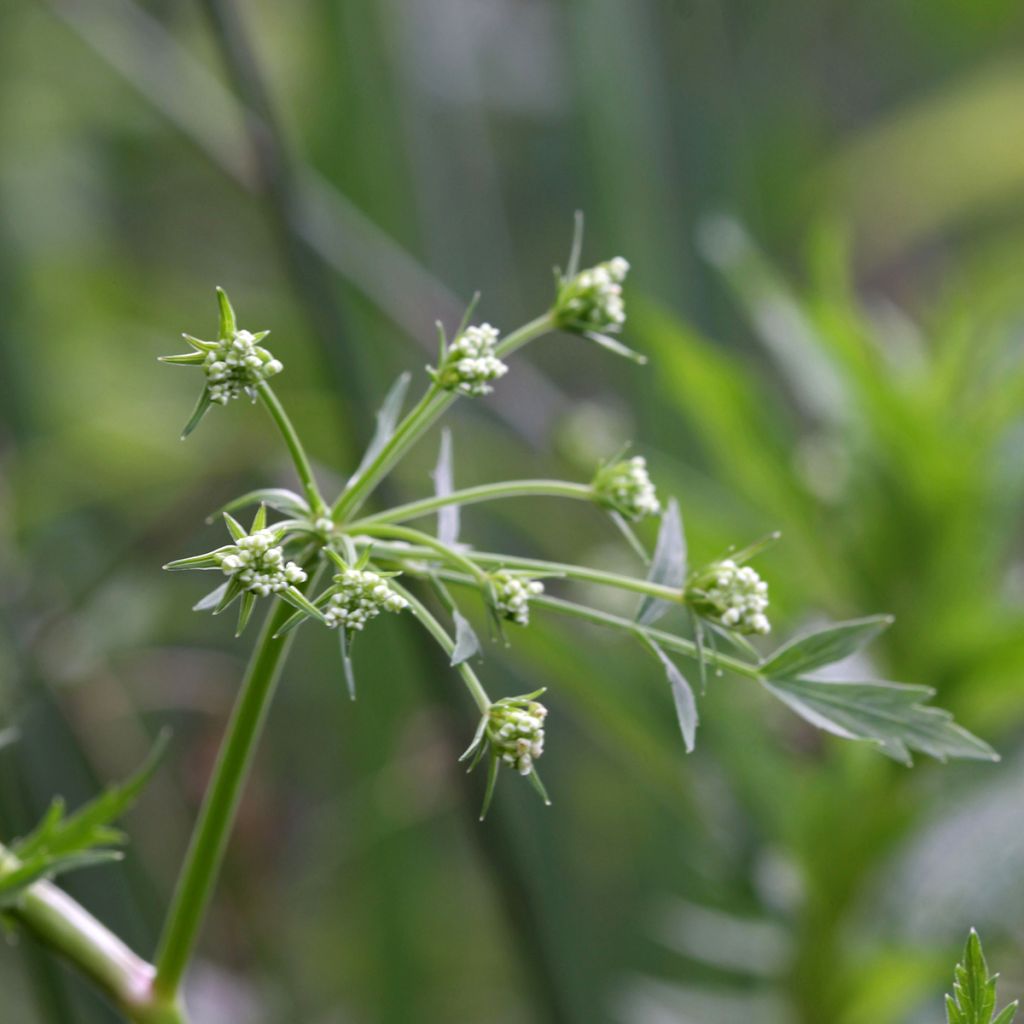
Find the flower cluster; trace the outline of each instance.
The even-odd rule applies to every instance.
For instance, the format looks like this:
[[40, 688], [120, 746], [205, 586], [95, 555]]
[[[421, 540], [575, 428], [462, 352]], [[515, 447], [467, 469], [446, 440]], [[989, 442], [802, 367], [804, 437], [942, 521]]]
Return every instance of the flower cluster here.
[[697, 613], [739, 633], [764, 635], [770, 632], [770, 623], [765, 613], [769, 605], [768, 586], [753, 568], [739, 565], [730, 558], [710, 566], [689, 584], [685, 599]]
[[492, 705], [488, 715], [487, 731], [494, 753], [503, 763], [512, 767], [521, 775], [526, 776], [533, 771], [534, 761], [543, 754], [545, 737], [544, 722], [548, 712], [545, 706], [535, 701], [510, 698]]
[[617, 257], [580, 272], [562, 283], [556, 305], [556, 319], [560, 327], [585, 331], [618, 331], [627, 319], [622, 294], [622, 284], [629, 270], [629, 262], [622, 257]]
[[607, 507], [634, 521], [639, 520], [649, 515], [658, 515], [662, 510], [654, 486], [649, 476], [645, 458], [641, 456], [634, 456], [626, 460], [619, 461], [601, 468], [596, 475], [592, 484], [597, 499]]
[[326, 623], [333, 628], [341, 627], [346, 629], [359, 631], [382, 611], [399, 612], [408, 607], [408, 601], [389, 586], [386, 578], [372, 571], [355, 567], [347, 567], [334, 577], [334, 586], [323, 612]]
[[230, 339], [217, 341], [214, 347], [207, 350], [201, 365], [206, 375], [209, 400], [222, 406], [245, 392], [251, 394], [253, 389], [262, 381], [279, 373], [284, 367], [268, 350], [257, 343], [267, 332], [262, 332], [258, 337], [246, 330], [237, 330]]
[[438, 368], [430, 371], [433, 377], [441, 387], [473, 397], [485, 395], [493, 390], [489, 383], [505, 375], [509, 367], [494, 354], [500, 331], [489, 324], [485, 323], [480, 325], [467, 327], [445, 352]]
[[544, 592], [544, 586], [540, 581], [529, 579], [513, 573], [503, 571], [492, 574], [491, 579], [494, 595], [494, 606], [496, 614], [501, 618], [526, 627], [529, 623], [529, 599]]
[[285, 562], [282, 548], [279, 544], [280, 533], [272, 529], [261, 529], [237, 539], [234, 545], [224, 547], [211, 554], [224, 574], [235, 580], [245, 590], [260, 596], [278, 593], [306, 580], [306, 572], [293, 562]]

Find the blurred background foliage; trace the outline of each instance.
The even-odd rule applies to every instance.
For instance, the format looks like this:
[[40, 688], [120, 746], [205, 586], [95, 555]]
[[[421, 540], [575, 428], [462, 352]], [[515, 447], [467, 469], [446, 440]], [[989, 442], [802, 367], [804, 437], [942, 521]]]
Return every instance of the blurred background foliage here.
[[[7, 0], [0, 11], [0, 700], [23, 740], [0, 753], [2, 835], [25, 829], [56, 791], [76, 802], [135, 765], [160, 725], [175, 726], [174, 755], [129, 823], [135, 840], [126, 864], [68, 881], [74, 893], [148, 954], [246, 653], [220, 621], [192, 614], [196, 581], [159, 573], [162, 562], [219, 541], [203, 518], [232, 494], [290, 478], [258, 408], [212, 414], [186, 446], [177, 440], [196, 381], [155, 365], [182, 329], [202, 335], [214, 324], [213, 284], [226, 286], [250, 329], [270, 327], [286, 369], [279, 389], [322, 466], [352, 467], [389, 380], [426, 362], [436, 317], [451, 323], [477, 287], [485, 317], [510, 329], [549, 303], [551, 264], [565, 260], [573, 209], [588, 213], [587, 254], [631, 259], [629, 343], [651, 356], [640, 370], [562, 336], [530, 348], [488, 403], [462, 403], [454, 419], [459, 484], [542, 473], [588, 480], [596, 461], [632, 439], [649, 457], [662, 493], [679, 496], [696, 561], [776, 528], [785, 536], [764, 558], [781, 635], [827, 617], [892, 611], [898, 624], [872, 653], [879, 675], [935, 686], [940, 702], [1004, 753], [1003, 764], [897, 767], [871, 751], [817, 735], [733, 678], [711, 680], [696, 754], [683, 756], [666, 687], [634, 644], [543, 618], [484, 664], [493, 694], [550, 686], [549, 812], [514, 784], [501, 787], [492, 819], [475, 824], [479, 779], [462, 780], [453, 759], [473, 727], [457, 681], [402, 621], [382, 622], [359, 646], [360, 701], [348, 704], [329, 637], [303, 636], [281, 689], [191, 990], [200, 1022], [546, 1022], [846, 1024], [932, 1021], [966, 927], [979, 926], [1007, 999], [1023, 991], [1024, 574], [1019, 513], [1024, 482], [1024, 134], [1024, 11], [1016, 0], [893, 2], [686, 0], [250, 0]], [[465, 510], [464, 536], [486, 547], [637, 569], [596, 510], [512, 502]], [[75, 979], [22, 938], [0, 958], [5, 1020], [90, 1023], [113, 1019]], [[423, 445], [391, 484], [391, 498], [426, 494], [434, 445]]]

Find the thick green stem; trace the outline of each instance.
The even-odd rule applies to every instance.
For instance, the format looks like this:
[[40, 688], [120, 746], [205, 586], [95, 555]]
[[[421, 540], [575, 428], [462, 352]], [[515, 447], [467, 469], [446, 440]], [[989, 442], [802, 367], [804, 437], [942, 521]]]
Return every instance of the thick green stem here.
[[280, 638], [274, 636], [293, 611], [290, 605], [278, 600], [268, 615], [248, 668], [217, 761], [170, 908], [158, 952], [155, 990], [168, 998], [179, 991], [183, 976], [195, 947], [220, 869], [243, 789], [293, 633]]
[[[358, 510], [378, 484], [409, 449], [459, 396], [457, 392], [443, 391], [435, 382], [399, 425], [395, 432], [370, 465], [333, 505], [332, 515], [336, 522], [343, 522]], [[553, 314], [548, 312], [507, 335], [496, 347], [495, 352], [500, 357], [510, 354], [536, 338], [551, 331], [554, 326]]]
[[327, 505], [320, 492], [308, 457], [291, 421], [270, 385], [263, 381], [257, 387], [259, 395], [278, 428], [288, 449], [311, 509], [315, 516], [327, 515]]
[[[28, 886], [12, 915], [46, 946], [65, 958], [96, 985], [133, 1024], [188, 1024], [188, 1016], [176, 994], [165, 996], [157, 992], [154, 984], [155, 968], [130, 950], [126, 944], [61, 889], [46, 880]], [[16, 869], [18, 860], [0, 844], [0, 874]]]
[[556, 480], [532, 479], [480, 485], [404, 504], [347, 524], [346, 529], [353, 532], [377, 523], [395, 523], [417, 518], [451, 505], [467, 505], [494, 500], [522, 497], [546, 496], [591, 501], [595, 500], [593, 488], [588, 485]]

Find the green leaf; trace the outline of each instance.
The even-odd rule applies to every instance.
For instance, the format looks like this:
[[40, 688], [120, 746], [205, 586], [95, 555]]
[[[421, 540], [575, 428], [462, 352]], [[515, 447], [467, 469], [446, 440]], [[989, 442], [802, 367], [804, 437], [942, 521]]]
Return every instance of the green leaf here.
[[934, 695], [934, 691], [926, 687], [879, 681], [869, 682], [840, 682], [794, 678], [763, 679], [763, 685], [804, 719], [817, 727], [840, 737], [875, 742], [887, 756], [908, 765], [912, 763], [910, 751], [919, 751], [942, 761], [952, 758], [996, 761], [1000, 758], [990, 746], [955, 723], [951, 714], [943, 709], [921, 703]]
[[605, 334], [591, 330], [583, 331], [583, 336], [619, 356], [626, 358], [639, 365], [644, 365], [648, 361], [646, 356], [630, 348], [613, 338]]
[[251, 617], [256, 601], [256, 595], [251, 592], [247, 592], [242, 595], [240, 605], [238, 623], [236, 631], [236, 638], [241, 636], [245, 629]]
[[687, 753], [692, 752], [695, 746], [695, 738], [698, 721], [698, 715], [694, 693], [688, 682], [679, 669], [656, 642], [645, 635], [645, 643], [662, 664], [671, 690], [678, 720]]
[[480, 653], [481, 645], [478, 637], [470, 623], [457, 609], [453, 609], [452, 613], [455, 626], [455, 645], [451, 655], [450, 665], [454, 667]]
[[972, 929], [964, 949], [963, 958], [954, 969], [953, 996], [946, 995], [947, 1024], [1009, 1024], [1014, 1019], [1018, 1005], [1016, 1001], [1006, 1007], [994, 1018], [997, 974], [990, 976], [980, 940], [976, 931]]
[[[685, 536], [678, 502], [673, 497], [668, 503], [662, 517], [651, 566], [647, 576], [648, 581], [657, 584], [682, 589], [687, 571], [687, 556]], [[646, 597], [641, 601], [636, 620], [642, 625], [651, 625], [673, 607], [673, 603], [656, 598]]]
[[[444, 428], [441, 434], [441, 439], [437, 463], [432, 474], [435, 487], [435, 494], [439, 497], [447, 497], [453, 493], [454, 487], [451, 430]], [[440, 507], [437, 514], [437, 538], [444, 544], [451, 546], [457, 544], [460, 526], [460, 511], [456, 504]]]
[[195, 407], [180, 436], [181, 441], [187, 439], [196, 428], [213, 403], [209, 396], [208, 388], [204, 387]]
[[221, 508], [220, 512], [233, 512], [253, 504], [263, 504], [283, 514], [301, 519], [308, 518], [310, 514], [310, 509], [306, 501], [299, 495], [287, 489], [281, 488], [264, 488], [251, 491], [236, 498]]
[[54, 799], [39, 825], [27, 836], [11, 845], [11, 853], [18, 863], [10, 870], [0, 867], [0, 907], [15, 905], [27, 886], [40, 879], [119, 858], [121, 854], [110, 847], [122, 845], [127, 837], [112, 824], [128, 810], [153, 775], [167, 746], [168, 733], [160, 733], [152, 751], [139, 771], [124, 783], [112, 787], [68, 817], [62, 798]]
[[16, 742], [19, 738], [20, 734], [17, 727], [12, 726], [7, 728], [0, 730], [0, 750]]
[[346, 686], [351, 700], [356, 700], [356, 684], [351, 655], [351, 647], [348, 637], [348, 630], [343, 627], [338, 630], [341, 655]]
[[798, 676], [844, 659], [863, 647], [891, 625], [894, 619], [886, 614], [833, 624], [823, 629], [794, 639], [784, 645], [762, 662], [761, 669], [765, 675], [773, 678]]
[[232, 516], [227, 512], [223, 512], [222, 515], [229, 532], [236, 542], [249, 535], [247, 530]]
[[349, 481], [346, 489], [350, 488], [375, 459], [394, 434], [412, 375], [405, 371], [396, 380], [388, 392], [381, 407], [376, 414], [376, 428], [362, 459]]
[[235, 313], [231, 303], [225, 291], [219, 285], [216, 289], [219, 308], [219, 324], [218, 335], [221, 340], [230, 340], [237, 331], [237, 322]]
[[224, 597], [230, 581], [225, 581], [194, 605], [192, 611], [204, 611], [216, 608]]
[[309, 615], [326, 624], [326, 621], [320, 609], [308, 600], [303, 593], [293, 586], [291, 586], [280, 592], [279, 596], [284, 600], [291, 604], [298, 609], [305, 612]]

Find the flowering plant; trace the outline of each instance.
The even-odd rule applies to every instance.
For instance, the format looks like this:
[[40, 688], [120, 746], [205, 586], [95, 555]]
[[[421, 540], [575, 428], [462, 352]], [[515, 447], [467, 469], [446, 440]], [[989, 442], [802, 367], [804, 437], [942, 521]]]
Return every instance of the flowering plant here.
[[[587, 483], [557, 480], [513, 480], [455, 489], [449, 436], [444, 434], [433, 496], [363, 514], [363, 507], [392, 470], [459, 397], [485, 397], [509, 371], [509, 358], [530, 342], [559, 329], [585, 337], [617, 354], [644, 362], [615, 338], [627, 321], [623, 285], [630, 266], [619, 256], [580, 271], [581, 234], [578, 227], [567, 270], [559, 274], [551, 308], [512, 332], [464, 320], [450, 346], [442, 329], [439, 356], [420, 400], [401, 416], [409, 377], [403, 375], [387, 397], [369, 448], [333, 502], [327, 502], [302, 441], [270, 384], [283, 365], [262, 343], [268, 333], [242, 330], [227, 295], [218, 288], [219, 328], [215, 342], [185, 336], [194, 351], [164, 360], [202, 370], [201, 395], [183, 434], [188, 436], [210, 410], [244, 394], [264, 405], [292, 458], [300, 492], [268, 487], [242, 496], [223, 510], [231, 543], [169, 563], [165, 569], [213, 571], [227, 578], [195, 607], [220, 612], [239, 602], [238, 634], [245, 628], [261, 598], [269, 604], [166, 920], [155, 962], [148, 964], [43, 879], [108, 858], [120, 836], [109, 824], [130, 802], [145, 776], [66, 819], [58, 807], [29, 838], [0, 849], [0, 908], [79, 965], [129, 1020], [144, 1024], [184, 1024], [189, 1018], [180, 992], [223, 859], [237, 804], [272, 695], [297, 629], [308, 622], [337, 632], [345, 681], [355, 696], [354, 640], [386, 612], [415, 621], [438, 644], [461, 677], [481, 718], [466, 755], [470, 769], [486, 760], [483, 812], [487, 811], [502, 764], [526, 779], [550, 803], [536, 768], [544, 753], [547, 710], [533, 694], [492, 699], [476, 670], [484, 648], [460, 603], [464, 596], [490, 612], [496, 623], [528, 628], [535, 615], [561, 615], [595, 623], [636, 639], [664, 673], [686, 749], [693, 750], [699, 718], [697, 693], [676, 661], [681, 657], [695, 666], [703, 685], [709, 668], [746, 679], [817, 727], [844, 738], [867, 741], [892, 758], [909, 763], [912, 750], [943, 758], [996, 759], [993, 749], [926, 702], [932, 691], [920, 686], [820, 677], [820, 670], [847, 658], [892, 623], [883, 615], [829, 625], [765, 652], [750, 642], [770, 633], [768, 585], [748, 563], [762, 545], [726, 553], [691, 572], [678, 502], [660, 499], [643, 456], [614, 457]], [[576, 500], [614, 517], [646, 564], [636, 575], [479, 549], [459, 541], [455, 508], [513, 497]], [[572, 599], [558, 590], [563, 580], [587, 582], [638, 596], [636, 615], [626, 617]], [[659, 519], [653, 553], [634, 536], [633, 525]], [[258, 507], [248, 531], [231, 514], [244, 506]], [[437, 512], [437, 532], [407, 525]]]

